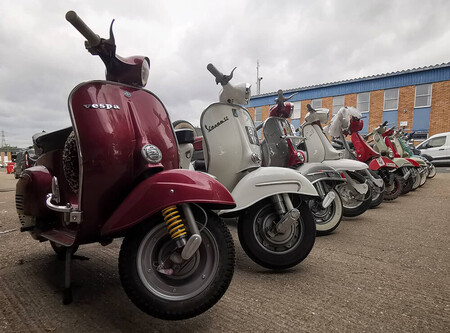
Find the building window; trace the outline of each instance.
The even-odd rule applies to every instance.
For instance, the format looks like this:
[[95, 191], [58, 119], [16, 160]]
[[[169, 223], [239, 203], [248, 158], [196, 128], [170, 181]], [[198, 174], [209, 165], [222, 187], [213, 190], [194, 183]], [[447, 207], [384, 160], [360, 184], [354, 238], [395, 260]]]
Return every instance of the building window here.
[[359, 93], [357, 96], [357, 108], [361, 113], [365, 112], [369, 112], [370, 97], [370, 93], [369, 92], [365, 92], [363, 93]]
[[395, 89], [391, 89], [385, 90], [384, 95], [384, 111], [389, 110], [397, 110], [398, 108], [398, 88], [393, 88]]
[[255, 107], [255, 122], [262, 122], [262, 107]]
[[322, 108], [322, 99], [320, 98], [318, 99], [314, 99], [311, 101], [311, 105], [313, 109]]
[[333, 98], [333, 106], [332, 113], [333, 115], [337, 113], [339, 110], [339, 109], [343, 107], [345, 103], [345, 96], [336, 96], [334, 97]]
[[293, 106], [294, 104], [294, 109], [292, 115], [292, 119], [300, 119], [301, 117], [301, 102], [299, 101], [295, 101], [297, 102], [292, 102]]
[[416, 86], [415, 93], [415, 108], [426, 107], [430, 107], [431, 105], [431, 101], [432, 85], [430, 84], [426, 84], [422, 85]]

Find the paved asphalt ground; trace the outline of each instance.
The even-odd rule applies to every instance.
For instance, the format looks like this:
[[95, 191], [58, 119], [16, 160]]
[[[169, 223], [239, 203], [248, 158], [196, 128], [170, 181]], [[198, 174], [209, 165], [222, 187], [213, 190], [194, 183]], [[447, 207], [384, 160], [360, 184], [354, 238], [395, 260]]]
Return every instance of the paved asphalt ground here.
[[238, 242], [235, 225], [229, 225], [236, 240], [237, 260], [234, 278], [225, 296], [210, 310], [196, 318], [179, 322], [166, 322], [145, 315], [130, 302], [121, 287], [118, 275], [117, 262], [120, 240], [106, 247], [95, 244], [82, 247], [78, 253], [90, 260], [73, 260], [74, 304], [62, 306], [63, 262], [57, 260], [48, 243], [37, 243], [26, 233], [18, 232], [19, 224], [14, 205], [14, 177], [0, 170], [0, 332], [259, 332], [450, 332], [450, 168], [439, 168], [437, 176], [415, 191], [367, 212], [359, 218], [346, 218], [332, 235], [318, 238], [310, 255], [296, 267], [279, 274], [259, 267], [246, 256]]

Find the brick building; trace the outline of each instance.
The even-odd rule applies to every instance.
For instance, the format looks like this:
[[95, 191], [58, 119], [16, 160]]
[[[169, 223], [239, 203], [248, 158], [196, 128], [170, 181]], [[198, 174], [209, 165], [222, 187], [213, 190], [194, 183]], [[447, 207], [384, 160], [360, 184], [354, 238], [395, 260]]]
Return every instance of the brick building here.
[[[290, 101], [294, 103], [294, 111], [291, 121], [294, 126], [298, 127], [302, 123], [307, 112], [306, 105], [310, 104], [315, 108], [321, 107], [330, 109], [330, 116], [335, 113], [343, 106], [355, 106], [363, 113], [364, 127], [362, 133], [366, 133], [386, 120], [392, 125], [402, 126], [408, 131], [416, 131], [416, 139], [424, 139], [433, 134], [450, 131], [450, 63], [360, 78], [293, 89], [285, 90], [285, 96], [297, 93]], [[268, 117], [270, 106], [274, 105], [277, 92], [252, 96], [248, 109], [256, 123], [263, 121]]]

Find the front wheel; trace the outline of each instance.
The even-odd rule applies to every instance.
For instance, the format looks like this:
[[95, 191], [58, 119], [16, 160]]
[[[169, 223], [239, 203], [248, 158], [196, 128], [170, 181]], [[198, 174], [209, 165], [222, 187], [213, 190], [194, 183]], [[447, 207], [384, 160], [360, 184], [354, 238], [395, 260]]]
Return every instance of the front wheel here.
[[369, 209], [372, 202], [372, 188], [370, 184], [368, 184], [364, 177], [356, 173], [352, 173], [351, 176], [354, 181], [360, 184], [366, 183], [368, 185], [368, 189], [365, 194], [361, 194], [357, 192], [349, 182], [337, 185], [336, 189], [339, 193], [341, 197], [343, 206], [343, 215], [346, 217], [354, 217], [358, 216], [362, 214], [368, 209]]
[[429, 166], [428, 164], [429, 172], [427, 178], [433, 178], [436, 174], [437, 173], [436, 170], [435, 166], [434, 166], [431, 162]]
[[317, 235], [320, 236], [329, 234], [335, 230], [339, 225], [341, 221], [343, 214], [342, 200], [337, 192], [333, 188], [329, 191], [335, 193], [335, 198], [331, 204], [327, 208], [323, 208], [321, 201], [316, 199], [309, 201], [309, 207], [314, 217], [316, 225]]
[[[233, 275], [235, 259], [234, 245], [231, 234], [224, 222], [211, 212], [205, 213], [203, 218], [196, 219], [202, 238], [202, 242], [199, 248], [189, 260], [185, 261], [172, 260], [172, 256], [176, 251], [176, 243], [170, 238], [166, 227], [161, 218], [140, 224], [126, 235], [121, 246], [119, 257], [119, 272], [121, 281], [127, 295], [136, 306], [146, 313], [158, 318], [172, 320], [178, 320], [190, 318], [200, 314], [212, 307], [222, 296], [228, 288]], [[163, 272], [160, 268], [161, 262], [167, 271]]]
[[292, 225], [290, 229], [283, 233], [274, 234], [270, 232], [275, 224], [281, 219], [275, 209], [274, 204], [269, 200], [263, 200], [250, 207], [245, 214], [242, 219], [238, 221], [238, 234], [241, 245], [248, 256], [256, 263], [266, 268], [277, 270], [286, 269], [294, 266], [298, 264], [306, 258], [314, 245], [316, 233], [316, 225], [312, 214], [306, 202], [296, 197], [292, 199], [294, 207], [300, 211], [300, 216], [296, 223]]

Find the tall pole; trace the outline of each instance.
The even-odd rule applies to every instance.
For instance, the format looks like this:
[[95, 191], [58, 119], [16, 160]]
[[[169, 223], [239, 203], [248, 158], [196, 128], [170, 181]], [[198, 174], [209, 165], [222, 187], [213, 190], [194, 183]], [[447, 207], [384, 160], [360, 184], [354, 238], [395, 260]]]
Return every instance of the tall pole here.
[[0, 147], [2, 148], [6, 147], [6, 141], [4, 131], [3, 129], [1, 132], [1, 143]]
[[262, 81], [263, 77], [260, 77], [259, 74], [259, 60], [257, 60], [257, 67], [256, 65], [257, 73], [257, 95], [261, 94], [260, 93], [261, 79]]

